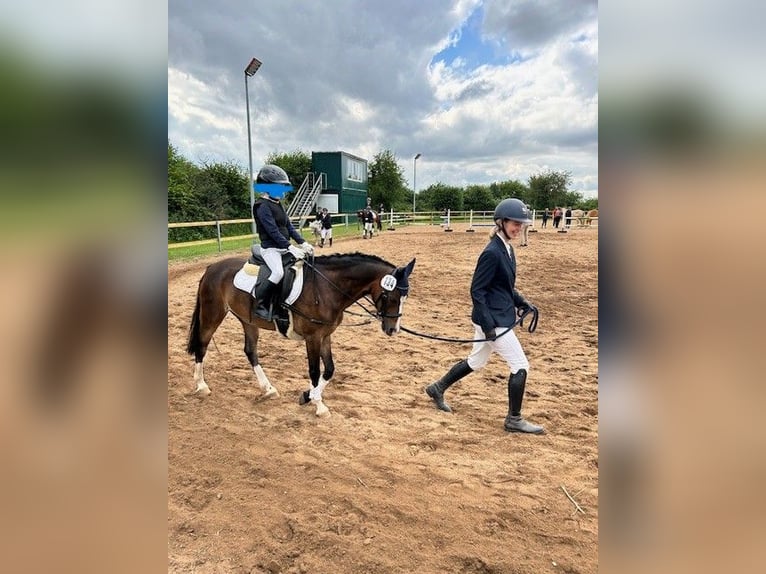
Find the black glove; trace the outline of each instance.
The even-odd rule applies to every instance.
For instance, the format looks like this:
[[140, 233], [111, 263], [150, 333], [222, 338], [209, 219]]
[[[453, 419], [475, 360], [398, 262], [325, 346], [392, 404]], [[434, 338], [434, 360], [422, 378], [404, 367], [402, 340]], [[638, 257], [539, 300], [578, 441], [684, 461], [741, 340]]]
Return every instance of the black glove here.
[[497, 336], [495, 329], [494, 328], [484, 332], [484, 335], [486, 339], [492, 341], [496, 340]]
[[528, 311], [532, 311], [534, 314], [538, 311], [536, 307], [527, 301], [523, 299], [517, 306], [517, 313], [519, 317]]

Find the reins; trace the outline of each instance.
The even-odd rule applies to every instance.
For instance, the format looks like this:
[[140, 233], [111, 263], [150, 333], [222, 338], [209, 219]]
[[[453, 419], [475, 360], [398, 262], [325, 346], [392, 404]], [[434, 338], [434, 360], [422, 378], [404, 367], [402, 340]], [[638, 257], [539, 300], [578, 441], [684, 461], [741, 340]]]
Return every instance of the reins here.
[[[387, 315], [377, 311], [377, 302], [370, 299], [367, 295], [363, 295], [362, 298], [375, 307], [376, 311], [374, 313], [357, 300], [353, 300], [353, 304], [360, 306], [367, 314], [376, 319], [391, 318], [398, 318], [402, 314], [392, 315]], [[332, 287], [342, 295], [348, 299], [352, 299], [352, 296], [343, 290], [324, 274], [312, 263], [307, 259], [303, 259], [305, 265], [315, 274], [322, 278]], [[313, 318], [308, 316], [291, 305], [284, 304], [283, 306], [296, 314], [313, 323], [327, 325], [332, 323]], [[347, 326], [360, 326], [368, 324], [372, 321], [368, 321], [353, 325]], [[365, 315], [352, 313], [344, 309], [344, 313], [352, 314], [363, 317]], [[378, 300], [386, 294], [384, 291], [378, 298]], [[315, 305], [320, 303], [315, 297]]]
[[400, 325], [400, 329], [405, 332], [420, 337], [444, 342], [457, 343], [469, 343], [484, 342], [496, 340], [510, 332], [515, 326], [519, 325], [523, 327], [523, 323], [526, 317], [531, 313], [533, 315], [527, 330], [531, 333], [535, 331], [537, 327], [539, 313], [537, 309], [529, 308], [521, 314], [514, 324], [509, 327], [499, 334], [493, 339], [486, 338], [482, 339], [460, 339], [436, 336], [418, 332]]

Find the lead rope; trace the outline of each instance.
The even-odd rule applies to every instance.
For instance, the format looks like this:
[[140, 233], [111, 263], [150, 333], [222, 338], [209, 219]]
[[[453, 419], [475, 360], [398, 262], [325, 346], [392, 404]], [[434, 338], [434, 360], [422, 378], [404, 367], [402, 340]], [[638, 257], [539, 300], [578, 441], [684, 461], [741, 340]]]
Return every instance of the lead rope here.
[[523, 327], [523, 323], [526, 318], [531, 312], [533, 316], [527, 329], [531, 334], [536, 330], [538, 322], [539, 311], [535, 308], [529, 308], [522, 313], [512, 326], [508, 328], [498, 335], [493, 339], [483, 338], [485, 339], [459, 339], [436, 336], [418, 332], [402, 326], [399, 327], [403, 331], [416, 336], [433, 340], [454, 343], [469, 343], [484, 342], [496, 340], [503, 336], [512, 330], [515, 326], [519, 325]]

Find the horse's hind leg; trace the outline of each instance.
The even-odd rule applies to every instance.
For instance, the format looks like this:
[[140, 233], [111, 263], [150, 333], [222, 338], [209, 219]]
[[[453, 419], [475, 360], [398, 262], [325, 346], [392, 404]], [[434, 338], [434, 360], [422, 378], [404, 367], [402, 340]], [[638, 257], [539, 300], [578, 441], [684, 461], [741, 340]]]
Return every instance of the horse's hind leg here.
[[214, 333], [226, 315], [227, 311], [222, 301], [214, 297], [207, 286], [201, 283], [191, 324], [187, 351], [195, 356], [194, 380], [196, 384], [195, 392], [201, 396], [208, 396], [211, 392], [204, 378], [203, 362], [209, 344]]
[[256, 376], [259, 386], [263, 393], [262, 398], [270, 398], [279, 396], [278, 391], [270, 382], [259, 363], [257, 353], [257, 344], [259, 336], [259, 328], [255, 325], [242, 322], [245, 335], [245, 345], [244, 350]]

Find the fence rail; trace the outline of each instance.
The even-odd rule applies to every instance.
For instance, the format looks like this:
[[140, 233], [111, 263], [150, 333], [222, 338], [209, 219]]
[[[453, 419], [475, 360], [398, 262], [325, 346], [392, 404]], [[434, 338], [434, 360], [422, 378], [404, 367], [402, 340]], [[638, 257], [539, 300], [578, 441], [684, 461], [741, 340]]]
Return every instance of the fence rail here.
[[[403, 212], [395, 212], [391, 211], [384, 213], [381, 219], [384, 226], [391, 230], [404, 225], [439, 225], [449, 228], [452, 222], [467, 223], [470, 227], [492, 225], [493, 211], [459, 211]], [[199, 227], [216, 227], [216, 237], [207, 239], [168, 243], [168, 249], [217, 243], [219, 252], [223, 242], [240, 240], [252, 237], [252, 233], [234, 236], [222, 236], [221, 227], [225, 225], [248, 224], [252, 222], [251, 218], [241, 219], [220, 220], [193, 222], [178, 222], [168, 223], [168, 229]], [[358, 223], [356, 212], [351, 214], [333, 214], [333, 226], [343, 226], [347, 227]], [[541, 219], [543, 214], [539, 211], [533, 211], [533, 228]], [[297, 225], [300, 218], [291, 218], [293, 225]], [[593, 218], [592, 222], [597, 225], [598, 218]], [[577, 221], [573, 217], [572, 224]]]

